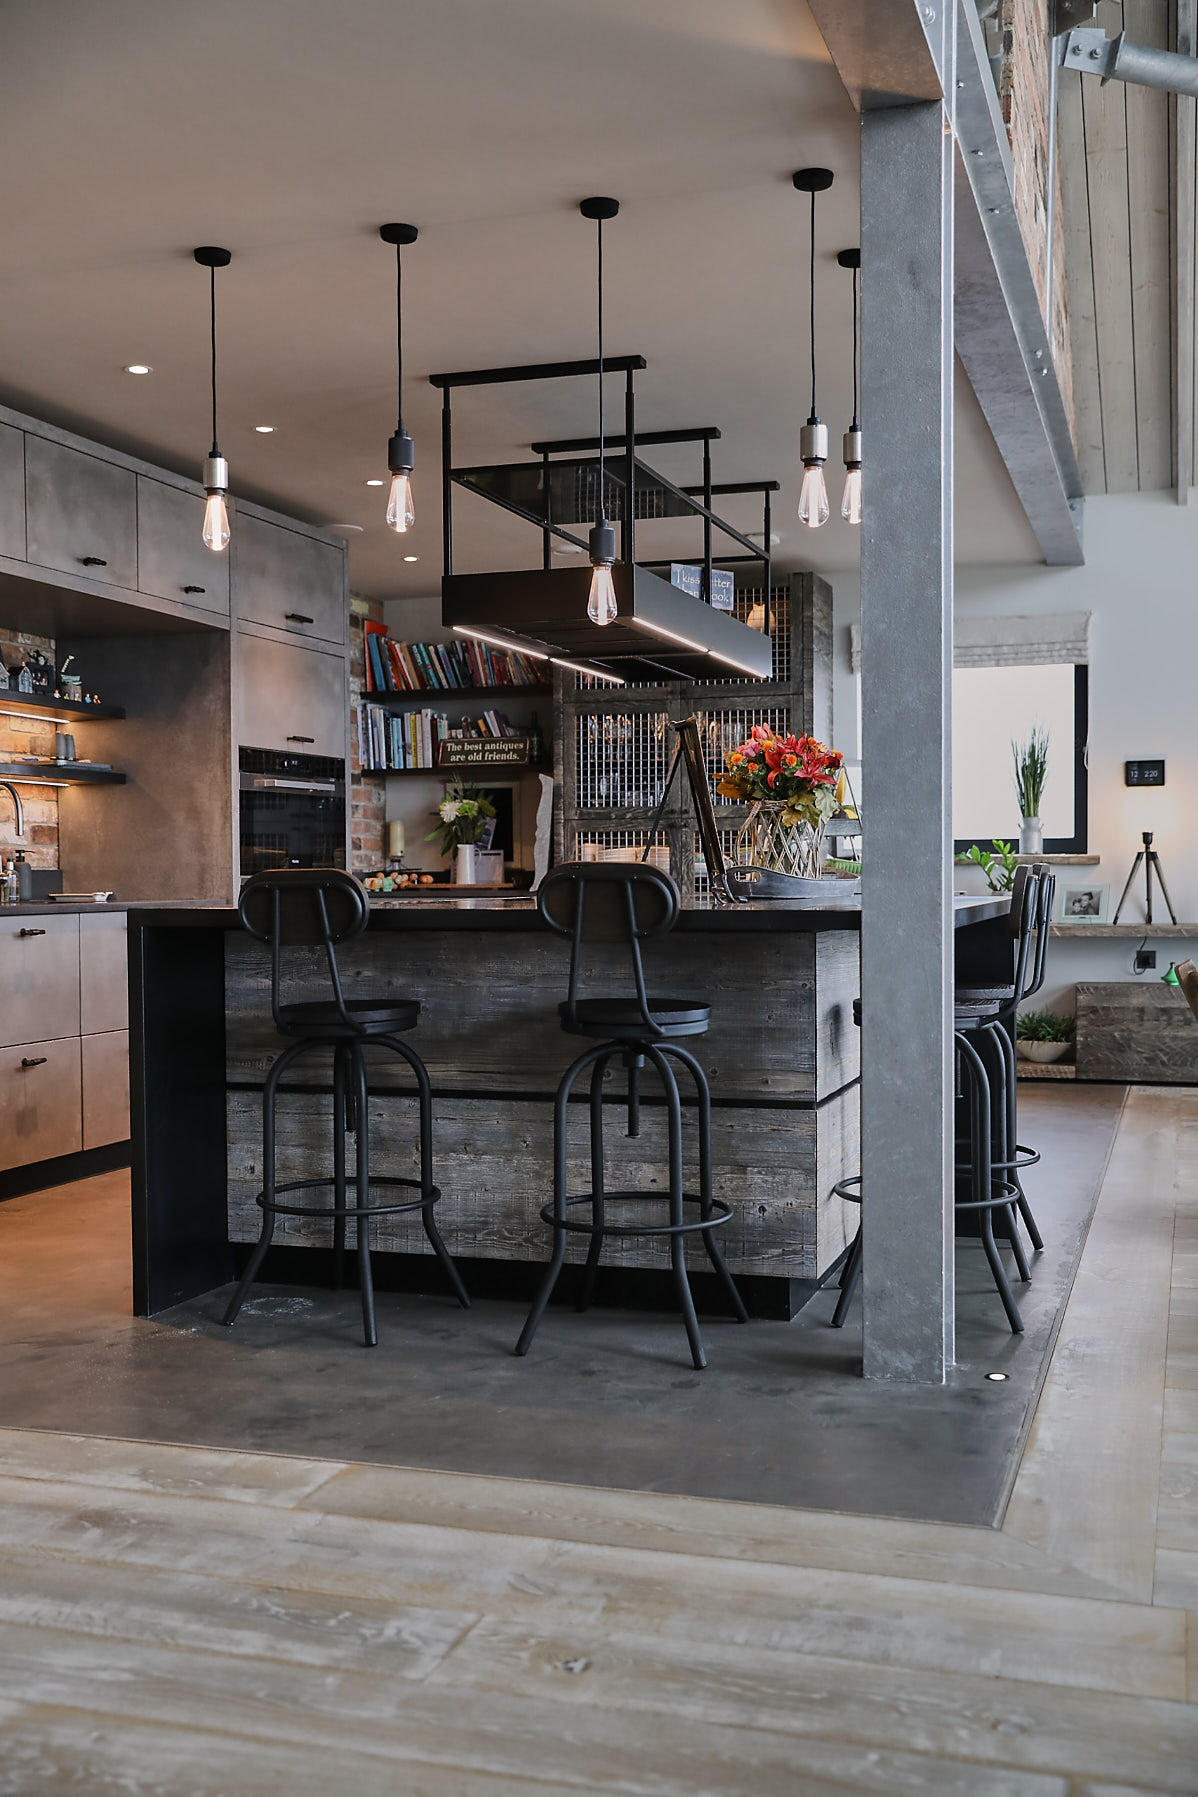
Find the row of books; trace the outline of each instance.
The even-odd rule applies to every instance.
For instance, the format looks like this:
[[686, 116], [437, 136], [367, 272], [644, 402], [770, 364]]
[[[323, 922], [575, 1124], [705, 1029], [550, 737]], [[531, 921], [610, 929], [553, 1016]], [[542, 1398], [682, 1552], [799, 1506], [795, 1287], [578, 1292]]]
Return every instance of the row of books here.
[[366, 692], [373, 693], [462, 689], [476, 687], [528, 686], [544, 683], [544, 666], [517, 652], [494, 648], [468, 638], [446, 643], [397, 643], [387, 636], [385, 626], [367, 622], [365, 626]]
[[357, 711], [359, 762], [364, 772], [423, 770], [436, 770], [440, 743], [450, 739], [477, 739], [513, 738], [523, 736], [502, 713], [489, 709], [476, 720], [458, 720], [451, 725], [447, 715], [426, 709], [394, 715], [363, 704]]

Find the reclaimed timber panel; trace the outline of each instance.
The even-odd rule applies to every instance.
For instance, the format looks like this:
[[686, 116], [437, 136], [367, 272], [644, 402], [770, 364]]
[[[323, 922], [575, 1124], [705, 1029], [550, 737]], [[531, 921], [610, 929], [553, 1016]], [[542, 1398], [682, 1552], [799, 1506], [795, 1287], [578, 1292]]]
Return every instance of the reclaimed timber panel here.
[[[1170, 163], [1169, 96], [1160, 90], [1129, 84], [1125, 85], [1128, 183], [1126, 201], [1129, 219], [1135, 416], [1139, 486], [1145, 490], [1164, 490], [1173, 484], [1173, 366], [1171, 320], [1173, 283], [1171, 278]], [[1170, 47], [1168, 11], [1153, 0], [1124, 0], [1123, 25], [1131, 42], [1163, 50]]]
[[1076, 988], [1077, 1010], [1077, 1078], [1159, 1084], [1198, 1084], [1198, 1026], [1181, 991], [1155, 981], [1147, 985], [1125, 982], [1079, 983]]

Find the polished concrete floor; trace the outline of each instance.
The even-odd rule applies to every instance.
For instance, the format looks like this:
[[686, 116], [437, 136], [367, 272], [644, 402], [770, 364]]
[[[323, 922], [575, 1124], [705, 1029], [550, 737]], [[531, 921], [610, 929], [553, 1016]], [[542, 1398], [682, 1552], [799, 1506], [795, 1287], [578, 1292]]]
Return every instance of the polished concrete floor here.
[[860, 1380], [860, 1310], [841, 1333], [827, 1327], [837, 1294], [822, 1291], [794, 1323], [704, 1320], [710, 1367], [694, 1372], [677, 1318], [551, 1309], [527, 1360], [512, 1358], [523, 1309], [487, 1301], [465, 1314], [443, 1299], [384, 1294], [379, 1301], [380, 1347], [363, 1349], [356, 1295], [264, 1287], [232, 1332], [221, 1327], [219, 1293], [148, 1322], [129, 1315], [128, 1201], [124, 1176], [112, 1176], [0, 1204], [0, 1425], [17, 1426], [825, 1509], [990, 1525], [1000, 1517], [1074, 1273], [1123, 1100], [1121, 1088], [1032, 1087], [1021, 1102], [1022, 1134], [1044, 1152], [1027, 1185], [1047, 1243], [1021, 1302], [1027, 1333], [1011, 1337], [977, 1242], [958, 1246], [958, 1363], [945, 1388], [883, 1387]]
[[1122, 1117], [1079, 1269], [1002, 1528], [974, 1528], [638, 1492], [0, 1429], [0, 1797], [340, 1797], [588, 1797], [1192, 1797], [1198, 1790], [1198, 1092], [1134, 1091]]

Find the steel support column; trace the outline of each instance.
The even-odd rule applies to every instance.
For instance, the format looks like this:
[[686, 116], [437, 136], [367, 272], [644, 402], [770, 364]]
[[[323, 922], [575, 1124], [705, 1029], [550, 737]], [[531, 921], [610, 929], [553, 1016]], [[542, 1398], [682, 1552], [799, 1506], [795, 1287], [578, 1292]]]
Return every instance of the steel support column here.
[[[867, 109], [861, 116], [862, 412], [870, 427], [866, 496], [861, 539], [863, 755], [867, 825], [862, 926], [862, 1131], [865, 1377], [916, 1383], [941, 1383], [953, 1358], [951, 677], [952, 617], [953, 142], [940, 101]], [[952, 95], [953, 8], [946, 8], [942, 87]]]

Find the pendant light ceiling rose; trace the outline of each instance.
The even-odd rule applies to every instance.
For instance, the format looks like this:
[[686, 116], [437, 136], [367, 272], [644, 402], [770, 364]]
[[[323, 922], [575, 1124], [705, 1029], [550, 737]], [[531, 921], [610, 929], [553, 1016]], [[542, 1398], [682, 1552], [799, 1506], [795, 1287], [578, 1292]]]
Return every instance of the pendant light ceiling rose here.
[[392, 246], [408, 246], [418, 239], [418, 228], [413, 225], [405, 223], [388, 223], [379, 227], [379, 235], [382, 241]]
[[859, 247], [840, 250], [837, 255], [837, 262], [840, 267], [846, 269], [861, 269], [861, 252]]
[[834, 179], [833, 171], [820, 167], [811, 167], [795, 171], [792, 178], [795, 189], [801, 192], [812, 194], [826, 191], [833, 185]]
[[619, 212], [619, 202], [614, 198], [599, 196], [594, 196], [582, 200], [579, 204], [579, 210], [582, 216], [592, 221], [605, 221], [616, 217]]
[[228, 267], [231, 261], [231, 253], [228, 249], [214, 246], [202, 246], [194, 249], [193, 254], [195, 262], [201, 266], [213, 269]]

